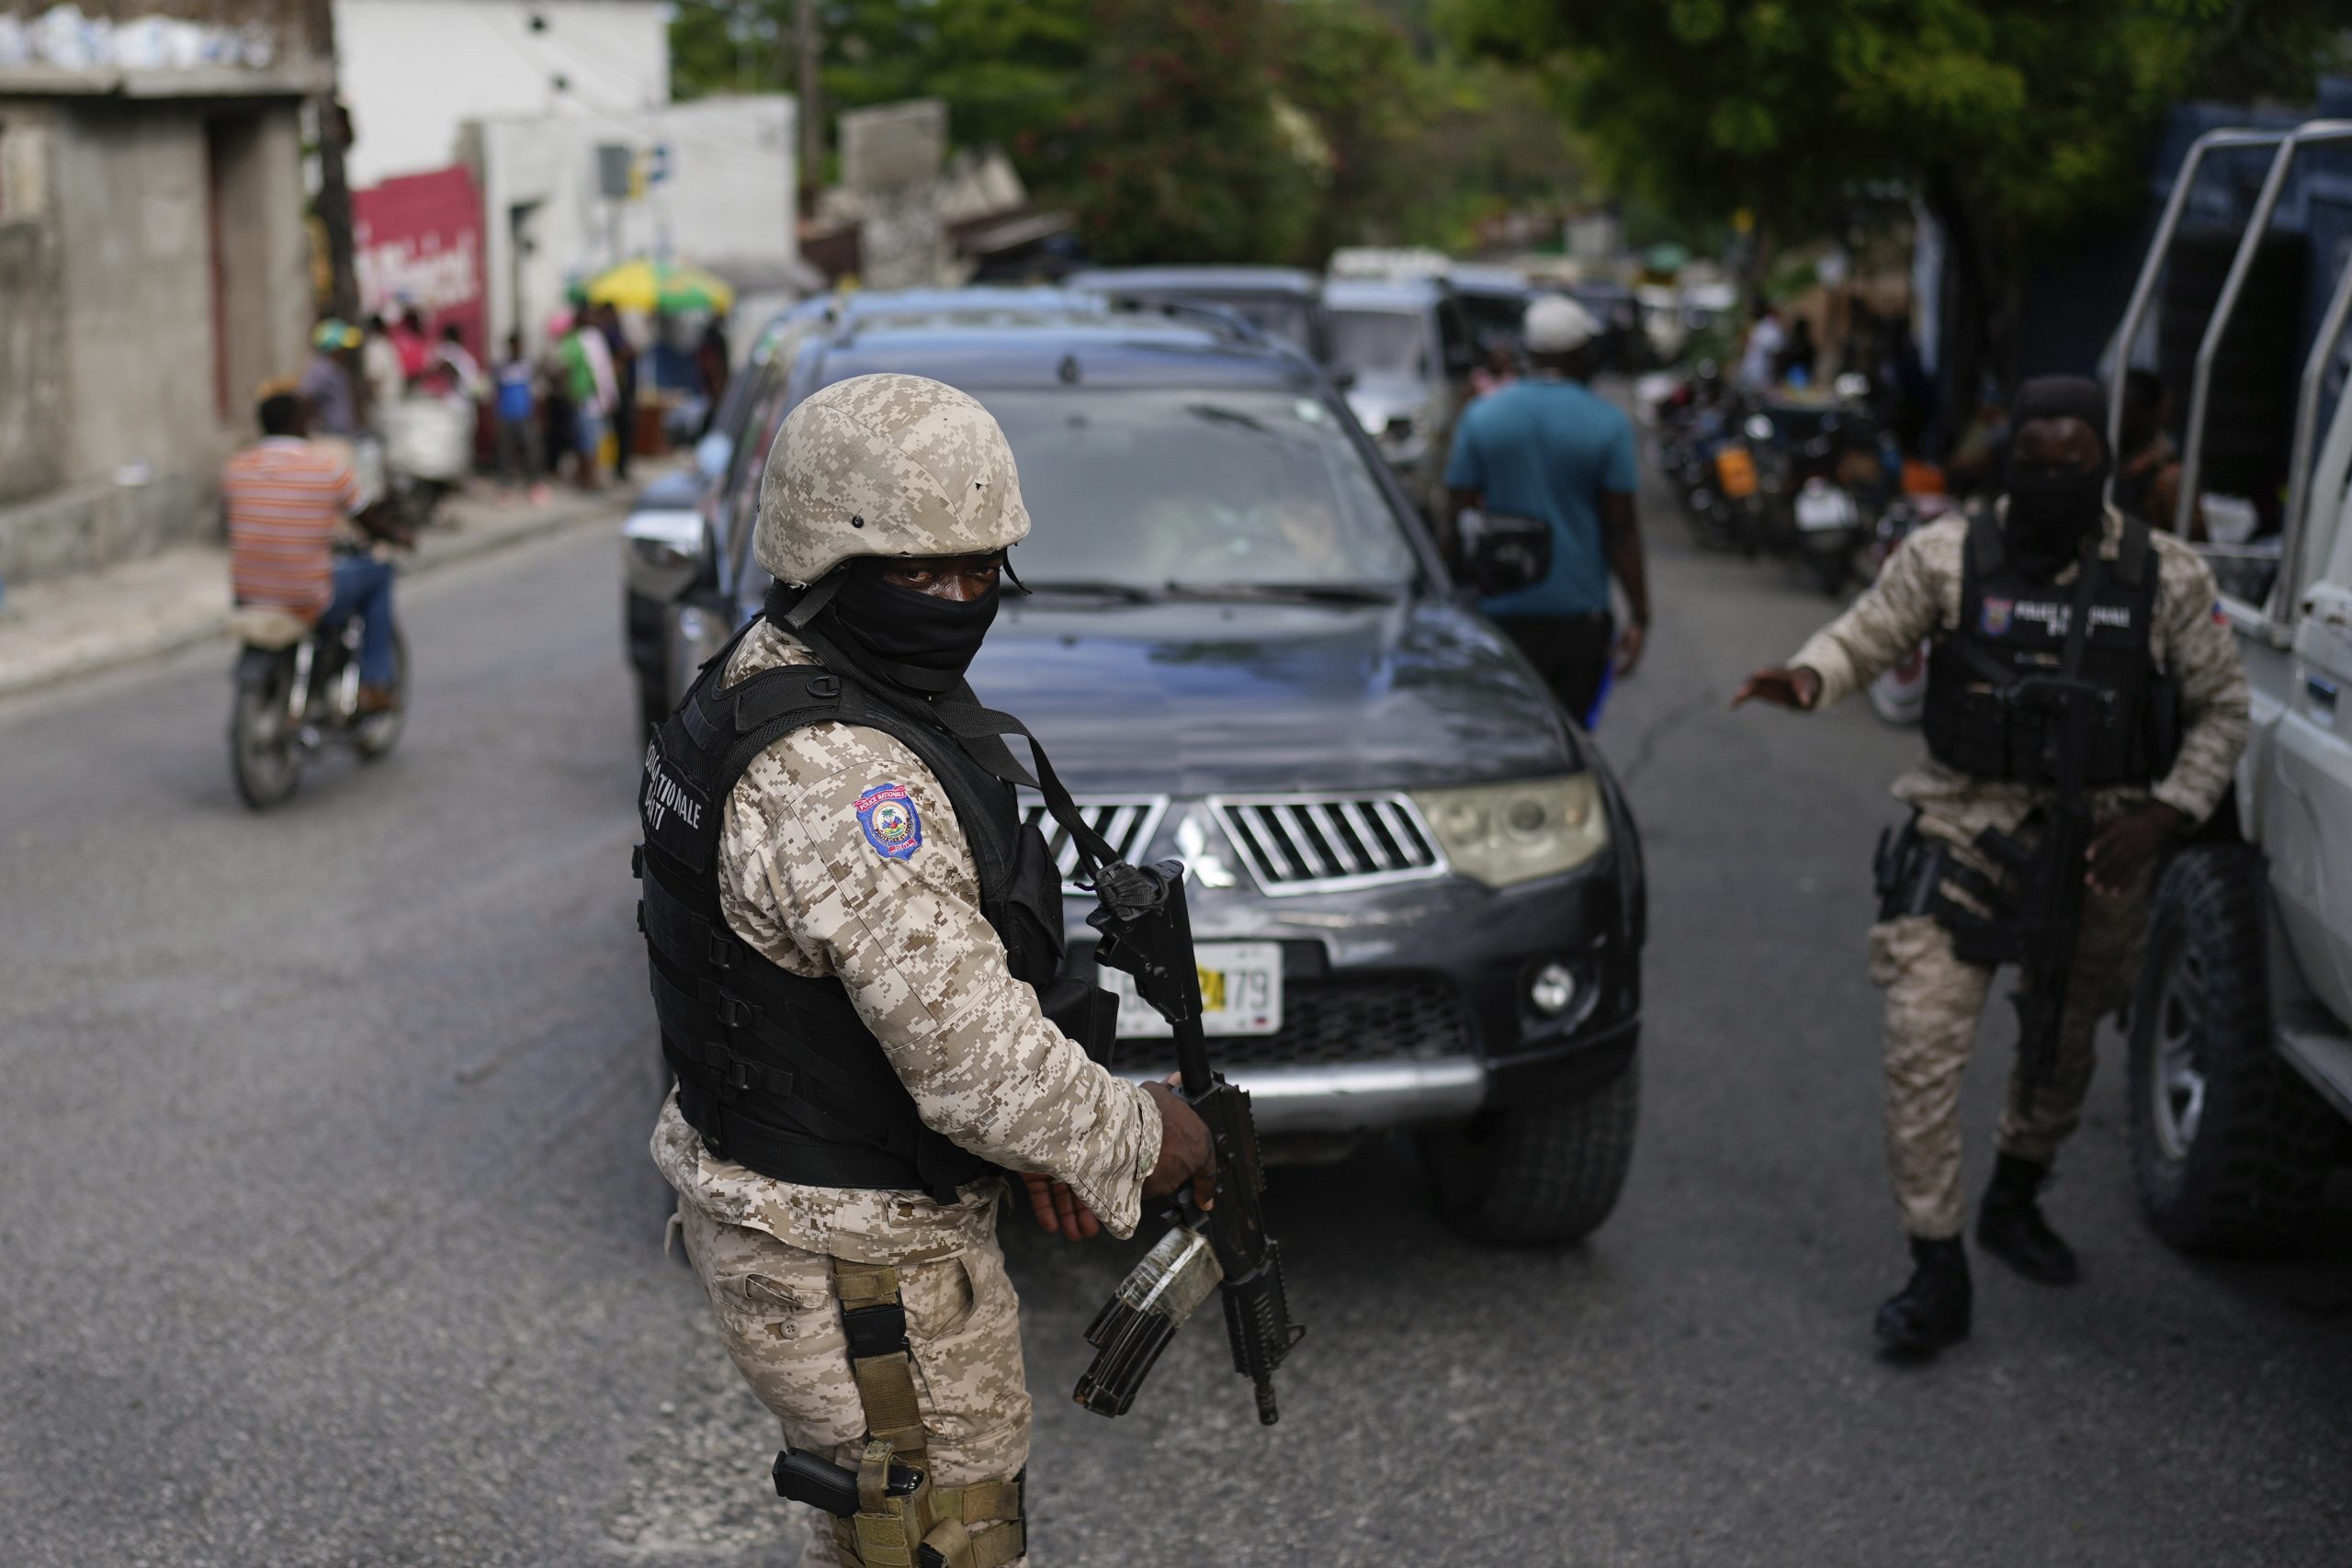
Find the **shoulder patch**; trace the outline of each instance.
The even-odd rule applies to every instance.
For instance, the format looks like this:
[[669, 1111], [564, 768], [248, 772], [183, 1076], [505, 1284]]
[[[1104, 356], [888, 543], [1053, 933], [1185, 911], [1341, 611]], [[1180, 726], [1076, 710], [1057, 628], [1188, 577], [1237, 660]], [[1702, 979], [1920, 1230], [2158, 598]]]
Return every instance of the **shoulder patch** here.
[[873, 784], [859, 795], [854, 809], [866, 840], [877, 853], [888, 859], [903, 860], [910, 858], [922, 843], [922, 830], [919, 814], [906, 786], [894, 783]]

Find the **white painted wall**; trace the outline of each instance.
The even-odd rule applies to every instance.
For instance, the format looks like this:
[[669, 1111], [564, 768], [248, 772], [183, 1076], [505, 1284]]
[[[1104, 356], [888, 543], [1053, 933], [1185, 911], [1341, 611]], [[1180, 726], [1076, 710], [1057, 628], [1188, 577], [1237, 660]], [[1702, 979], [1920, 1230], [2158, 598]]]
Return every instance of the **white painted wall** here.
[[[778, 95], [708, 98], [632, 115], [565, 114], [526, 120], [490, 120], [480, 128], [490, 326], [494, 344], [519, 323], [530, 341], [574, 282], [636, 256], [692, 262], [720, 270], [738, 263], [769, 272], [797, 258], [794, 205], [796, 125], [794, 99]], [[604, 142], [632, 146], [650, 164], [657, 154], [668, 175], [635, 199], [609, 202], [599, 194], [595, 149]], [[518, 209], [530, 206], [519, 222], [530, 248], [517, 253]]]
[[468, 120], [563, 114], [623, 115], [668, 104], [670, 68], [665, 0], [334, 0], [342, 88], [356, 131], [347, 164], [350, 184], [363, 187], [387, 177], [447, 166], [458, 160], [458, 130]]

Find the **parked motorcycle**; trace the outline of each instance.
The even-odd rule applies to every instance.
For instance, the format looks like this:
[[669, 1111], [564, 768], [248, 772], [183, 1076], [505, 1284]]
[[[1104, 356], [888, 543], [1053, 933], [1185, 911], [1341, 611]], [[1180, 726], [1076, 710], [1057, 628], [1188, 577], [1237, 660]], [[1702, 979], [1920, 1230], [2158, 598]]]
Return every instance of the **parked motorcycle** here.
[[332, 628], [314, 626], [281, 609], [247, 606], [232, 615], [231, 629], [242, 646], [233, 673], [235, 689], [229, 734], [232, 775], [241, 799], [256, 812], [282, 804], [293, 795], [308, 760], [332, 744], [348, 747], [361, 761], [373, 761], [390, 751], [404, 725], [410, 673], [404, 640], [394, 626], [394, 705], [388, 710], [365, 714], [357, 711], [364, 618], [356, 613]]

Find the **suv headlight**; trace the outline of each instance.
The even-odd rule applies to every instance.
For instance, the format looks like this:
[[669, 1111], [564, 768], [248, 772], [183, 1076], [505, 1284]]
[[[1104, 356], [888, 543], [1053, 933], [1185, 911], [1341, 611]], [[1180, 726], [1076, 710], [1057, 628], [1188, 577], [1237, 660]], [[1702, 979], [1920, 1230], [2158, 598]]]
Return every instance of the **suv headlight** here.
[[1455, 870], [1492, 887], [1503, 887], [1566, 872], [1594, 858], [1609, 842], [1607, 817], [1595, 774], [1584, 772], [1564, 776], [1502, 784], [1413, 791], [1411, 795]]

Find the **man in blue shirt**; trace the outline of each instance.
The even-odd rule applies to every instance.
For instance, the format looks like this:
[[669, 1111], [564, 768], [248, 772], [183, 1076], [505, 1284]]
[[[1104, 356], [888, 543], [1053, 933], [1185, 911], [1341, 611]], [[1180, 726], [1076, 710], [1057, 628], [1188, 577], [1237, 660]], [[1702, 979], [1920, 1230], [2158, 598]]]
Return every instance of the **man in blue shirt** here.
[[[1613, 655], [1616, 676], [1630, 674], [1640, 656], [1650, 611], [1634, 502], [1637, 479], [1634, 435], [1628, 417], [1583, 385], [1591, 371], [1598, 324], [1581, 306], [1564, 296], [1547, 295], [1529, 306], [1523, 327], [1532, 375], [1473, 403], [1459, 422], [1444, 478], [1455, 514], [1470, 508], [1544, 522], [1553, 536], [1550, 570], [1539, 582], [1481, 601], [1480, 607], [1519, 645], [1568, 711], [1582, 722], [1592, 720]], [[1619, 629], [1611, 610], [1610, 578], [1612, 570], [1626, 594], [1632, 623]]]

